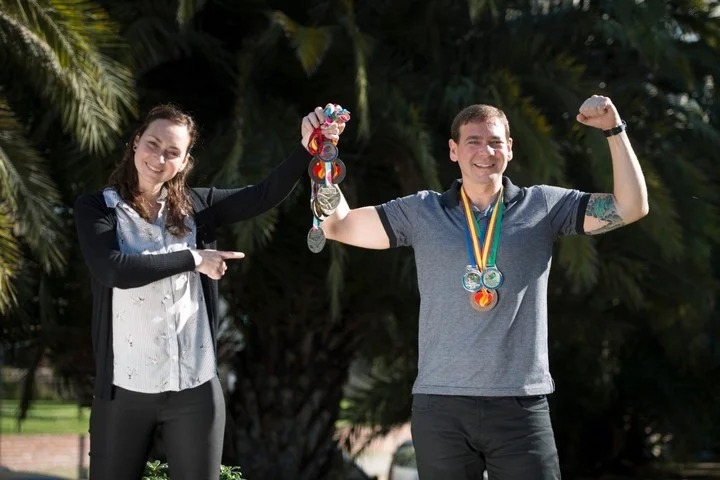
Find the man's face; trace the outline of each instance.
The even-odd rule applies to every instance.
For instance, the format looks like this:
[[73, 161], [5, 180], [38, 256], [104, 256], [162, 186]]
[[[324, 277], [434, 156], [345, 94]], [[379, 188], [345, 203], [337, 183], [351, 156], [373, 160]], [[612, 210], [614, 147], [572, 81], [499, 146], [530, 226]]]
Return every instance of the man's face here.
[[484, 121], [469, 123], [461, 126], [459, 130], [460, 134], [457, 144], [453, 139], [449, 140], [450, 159], [459, 165], [464, 183], [479, 185], [485, 185], [490, 184], [499, 185], [503, 174], [509, 162], [512, 158], [512, 138], [506, 138], [505, 128], [499, 119], [492, 118]]

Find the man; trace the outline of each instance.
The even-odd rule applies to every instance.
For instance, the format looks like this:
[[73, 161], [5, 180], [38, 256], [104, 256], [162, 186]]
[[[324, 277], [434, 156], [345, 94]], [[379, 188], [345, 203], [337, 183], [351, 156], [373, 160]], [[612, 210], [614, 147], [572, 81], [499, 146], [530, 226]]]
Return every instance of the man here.
[[547, 339], [547, 290], [553, 243], [559, 235], [604, 233], [640, 219], [648, 213], [647, 191], [643, 175], [617, 110], [609, 98], [594, 95], [583, 103], [576, 118], [580, 123], [603, 130], [608, 140], [614, 172], [613, 193], [588, 193], [545, 185], [519, 188], [503, 175], [513, 154], [508, 122], [502, 110], [486, 105], [473, 105], [460, 112], [452, 123], [449, 156], [460, 167], [461, 176], [446, 193], [423, 191], [376, 206], [350, 210], [345, 199], [321, 225], [327, 239], [374, 250], [408, 245], [414, 249], [420, 295], [418, 375], [413, 388], [412, 432], [421, 480], [479, 479], [486, 468], [493, 480], [524, 480], [561, 478], [546, 396], [555, 389], [549, 370]]

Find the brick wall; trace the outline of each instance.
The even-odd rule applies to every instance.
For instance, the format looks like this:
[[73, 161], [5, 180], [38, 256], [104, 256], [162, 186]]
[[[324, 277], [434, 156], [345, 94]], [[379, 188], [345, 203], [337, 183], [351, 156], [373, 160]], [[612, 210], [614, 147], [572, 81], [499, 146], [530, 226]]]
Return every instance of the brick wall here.
[[21, 435], [3, 434], [0, 438], [0, 465], [13, 470], [41, 470], [46, 471], [50, 469], [65, 468], [78, 470], [78, 467], [86, 468], [88, 464], [89, 436], [76, 434], [65, 435], [43, 434], [25, 434]]

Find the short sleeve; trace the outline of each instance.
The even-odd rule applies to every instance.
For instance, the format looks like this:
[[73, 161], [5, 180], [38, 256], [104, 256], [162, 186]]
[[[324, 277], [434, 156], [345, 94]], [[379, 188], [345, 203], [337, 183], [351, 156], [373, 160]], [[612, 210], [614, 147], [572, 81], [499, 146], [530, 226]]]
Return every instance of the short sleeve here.
[[553, 232], [557, 235], [584, 235], [584, 219], [586, 208], [591, 194], [576, 190], [552, 186], [542, 185], [541, 187], [546, 203], [548, 216]]
[[415, 194], [403, 197], [387, 202], [376, 207], [390, 242], [390, 247], [412, 246], [415, 235], [415, 221], [417, 217], [417, 211], [423, 204], [425, 200], [431, 192], [427, 191], [422, 191]]

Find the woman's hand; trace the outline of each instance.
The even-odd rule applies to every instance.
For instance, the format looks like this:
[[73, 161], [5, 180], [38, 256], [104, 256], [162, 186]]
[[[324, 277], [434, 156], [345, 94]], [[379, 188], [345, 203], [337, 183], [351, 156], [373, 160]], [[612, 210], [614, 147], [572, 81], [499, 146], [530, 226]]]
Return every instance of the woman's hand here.
[[244, 253], [240, 252], [211, 250], [206, 248], [205, 250], [190, 250], [195, 260], [196, 267], [195, 271], [202, 273], [215, 280], [219, 280], [225, 273], [227, 269], [226, 260], [236, 260], [244, 258]]
[[325, 123], [324, 109], [318, 106], [311, 112], [302, 119], [301, 126], [302, 144], [307, 150], [310, 138], [313, 132], [316, 128], [320, 128], [324, 137], [336, 143], [338, 142], [341, 135], [345, 128], [345, 122], [341, 122]]

